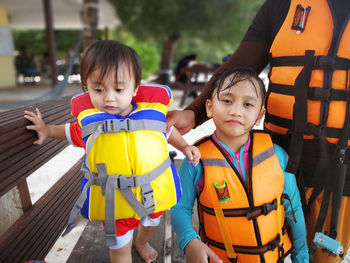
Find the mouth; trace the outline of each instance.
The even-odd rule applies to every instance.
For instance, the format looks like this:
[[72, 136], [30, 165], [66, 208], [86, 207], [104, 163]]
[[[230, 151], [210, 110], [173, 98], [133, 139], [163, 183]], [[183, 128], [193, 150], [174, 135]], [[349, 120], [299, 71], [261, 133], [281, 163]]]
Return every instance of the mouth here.
[[237, 120], [229, 120], [225, 121], [225, 122], [231, 125], [243, 125], [242, 122], [241, 122]]
[[103, 107], [107, 110], [115, 110], [118, 108], [114, 106], [105, 106]]

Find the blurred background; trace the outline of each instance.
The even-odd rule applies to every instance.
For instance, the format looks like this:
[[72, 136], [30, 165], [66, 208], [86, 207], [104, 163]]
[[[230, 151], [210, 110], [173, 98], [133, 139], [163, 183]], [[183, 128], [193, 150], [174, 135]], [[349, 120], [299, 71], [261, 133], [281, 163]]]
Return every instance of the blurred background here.
[[[79, 83], [80, 79], [79, 70], [79, 58], [83, 51], [93, 39], [114, 39], [129, 45], [139, 53], [143, 67], [143, 79], [153, 79], [164, 84], [173, 81], [176, 77], [175, 71], [180, 61], [190, 55], [196, 55], [192, 62], [210, 67], [218, 66], [226, 56], [234, 51], [263, 0], [203, 0], [199, 1], [191, 0], [146, 0], [25, 0], [0, 0], [0, 93], [2, 88], [8, 89], [24, 85], [40, 84], [53, 86], [63, 80], [68, 68], [71, 63], [72, 68], [67, 81], [71, 83]], [[73, 59], [74, 51], [78, 49], [78, 55]], [[76, 46], [79, 41], [81, 35], [81, 45]]]

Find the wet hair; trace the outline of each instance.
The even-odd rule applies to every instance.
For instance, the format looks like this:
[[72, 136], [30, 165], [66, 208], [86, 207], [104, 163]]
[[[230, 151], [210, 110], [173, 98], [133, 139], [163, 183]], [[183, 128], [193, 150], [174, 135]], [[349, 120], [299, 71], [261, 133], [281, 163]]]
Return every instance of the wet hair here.
[[[228, 90], [241, 81], [248, 80], [254, 88], [258, 98], [260, 93], [262, 101], [262, 105], [264, 104], [264, 100], [266, 93], [265, 85], [262, 80], [254, 70], [250, 68], [246, 67], [229, 67], [231, 68], [226, 68], [220, 73], [216, 74], [215, 79], [212, 84], [210, 92], [210, 96], [211, 98], [216, 90], [216, 95], [219, 101], [219, 95], [221, 91]], [[224, 88], [223, 86], [226, 80], [229, 80], [229, 84]], [[256, 87], [256, 82], [258, 83], [258, 87]]]
[[99, 80], [102, 81], [106, 75], [112, 70], [114, 70], [116, 79], [117, 81], [118, 75], [118, 67], [122, 65], [123, 66], [128, 67], [129, 74], [134, 76], [135, 83], [135, 87], [141, 83], [141, 64], [140, 59], [136, 52], [131, 48], [117, 41], [111, 40], [97, 40], [88, 47], [83, 56], [81, 63], [81, 69], [80, 67], [82, 86], [84, 91], [86, 91], [86, 85], [88, 77], [96, 70], [100, 70], [100, 75]]

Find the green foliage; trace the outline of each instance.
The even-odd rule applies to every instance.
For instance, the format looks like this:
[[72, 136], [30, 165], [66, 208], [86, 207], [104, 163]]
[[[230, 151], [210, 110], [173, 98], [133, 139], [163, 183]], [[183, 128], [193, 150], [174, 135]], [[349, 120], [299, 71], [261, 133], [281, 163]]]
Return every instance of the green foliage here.
[[161, 1], [157, 0], [110, 0], [112, 4], [116, 7], [116, 11], [122, 22], [124, 27], [141, 39], [150, 39], [158, 41], [166, 36], [176, 33], [189, 37], [194, 38], [198, 37], [204, 40], [216, 43], [223, 40], [233, 42], [239, 41], [242, 36], [242, 32], [247, 28], [246, 24], [251, 21], [256, 12], [257, 8], [262, 4], [262, 0], [252, 0], [248, 1], [242, 0], [221, 0], [217, 1], [207, 0], [165, 0]]
[[156, 73], [159, 67], [160, 56], [160, 52], [158, 47], [154, 43], [150, 42], [142, 41], [136, 39], [128, 32], [124, 30], [117, 30], [112, 33], [112, 38], [117, 40], [133, 48], [138, 54], [140, 58], [142, 65], [142, 78], [144, 79]]
[[[36, 57], [40, 59], [45, 52], [48, 51], [47, 39], [45, 30], [13, 30], [13, 36], [15, 48], [17, 50], [19, 50], [21, 46], [25, 46], [30, 53]], [[57, 54], [58, 58], [65, 58], [66, 55], [71, 46], [77, 42], [79, 38], [80, 30], [54, 30], [56, 44]]]
[[116, 11], [122, 22], [122, 28], [129, 32], [139, 40], [146, 41], [152, 43], [161, 50], [162, 40], [167, 36], [177, 33], [182, 37], [178, 44], [174, 57], [173, 65], [183, 56], [190, 53], [196, 53], [199, 61], [204, 61], [210, 64], [215, 63], [221, 63], [221, 59], [226, 55], [233, 52], [238, 45], [261, 4], [262, 6], [263, 0], [220, 0], [216, 1], [208, 0], [165, 0], [161, 1], [157, 0], [109, 0], [116, 7]]

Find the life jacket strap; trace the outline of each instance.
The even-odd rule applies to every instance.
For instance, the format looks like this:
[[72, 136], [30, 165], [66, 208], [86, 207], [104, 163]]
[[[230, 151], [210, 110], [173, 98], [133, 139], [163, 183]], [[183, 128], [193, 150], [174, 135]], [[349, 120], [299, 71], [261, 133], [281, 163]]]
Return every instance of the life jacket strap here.
[[[269, 242], [263, 245], [257, 246], [244, 246], [232, 245], [235, 251], [235, 253], [248, 254], [257, 255], [266, 253], [267, 251], [271, 251], [275, 250], [279, 243], [281, 239], [280, 234], [277, 234], [276, 238]], [[225, 250], [226, 249], [224, 243], [219, 242], [215, 240], [211, 239], [206, 236], [205, 241], [210, 245], [220, 249]]]
[[225, 248], [228, 259], [232, 262], [236, 262], [237, 260], [238, 259], [236, 254], [232, 245], [232, 242], [230, 237], [229, 232], [225, 219], [222, 208], [218, 207], [216, 207], [215, 209], [214, 207], [215, 214], [222, 238], [223, 238]]
[[142, 119], [138, 120], [132, 119], [126, 118], [128, 119], [109, 119], [102, 121], [91, 123], [87, 125], [82, 128], [82, 136], [83, 138], [89, 135], [94, 133], [100, 126], [101, 133], [106, 133], [127, 132], [143, 130], [151, 130], [163, 132], [166, 132], [166, 123], [162, 121], [146, 119]]
[[[115, 223], [115, 190], [120, 190], [123, 196], [134, 210], [141, 218], [150, 214], [155, 210], [155, 205], [153, 197], [153, 190], [150, 183], [167, 170], [172, 163], [169, 157], [151, 172], [141, 175], [124, 176], [122, 175], [108, 175], [105, 163], [97, 164], [98, 174], [90, 172], [87, 166], [84, 163], [81, 170], [85, 172], [85, 176], [88, 180], [84, 187], [79, 197], [71, 211], [67, 227], [62, 236], [68, 234], [76, 225], [75, 221], [87, 198], [87, 191], [90, 186], [95, 185], [101, 186], [102, 193], [105, 195], [105, 234], [107, 246], [112, 246], [117, 244]], [[137, 199], [131, 189], [131, 188], [141, 187], [142, 205]]]
[[87, 191], [90, 186], [97, 183], [93, 180], [89, 180], [84, 186], [80, 195], [73, 207], [70, 213], [70, 215], [68, 221], [67, 226], [63, 234], [61, 235], [63, 236], [67, 235], [77, 224], [76, 223], [76, 219], [78, 215], [84, 204], [87, 197]]
[[[232, 209], [222, 209], [224, 217], [245, 217], [249, 220], [252, 220], [262, 215], [268, 215], [271, 211], [276, 210], [277, 210], [277, 199], [274, 199], [273, 201], [260, 206], [244, 208]], [[201, 208], [203, 213], [212, 214], [210, 215], [215, 215], [215, 209], [210, 208], [200, 203], [199, 204], [200, 208]], [[282, 197], [282, 205], [284, 201]]]
[[[336, 56], [315, 56], [313, 62], [313, 69], [329, 69], [346, 70], [350, 69], [350, 59]], [[294, 66], [304, 66], [307, 61], [307, 60], [306, 56], [290, 56], [272, 57], [271, 52], [270, 55], [270, 60], [271, 67]]]

